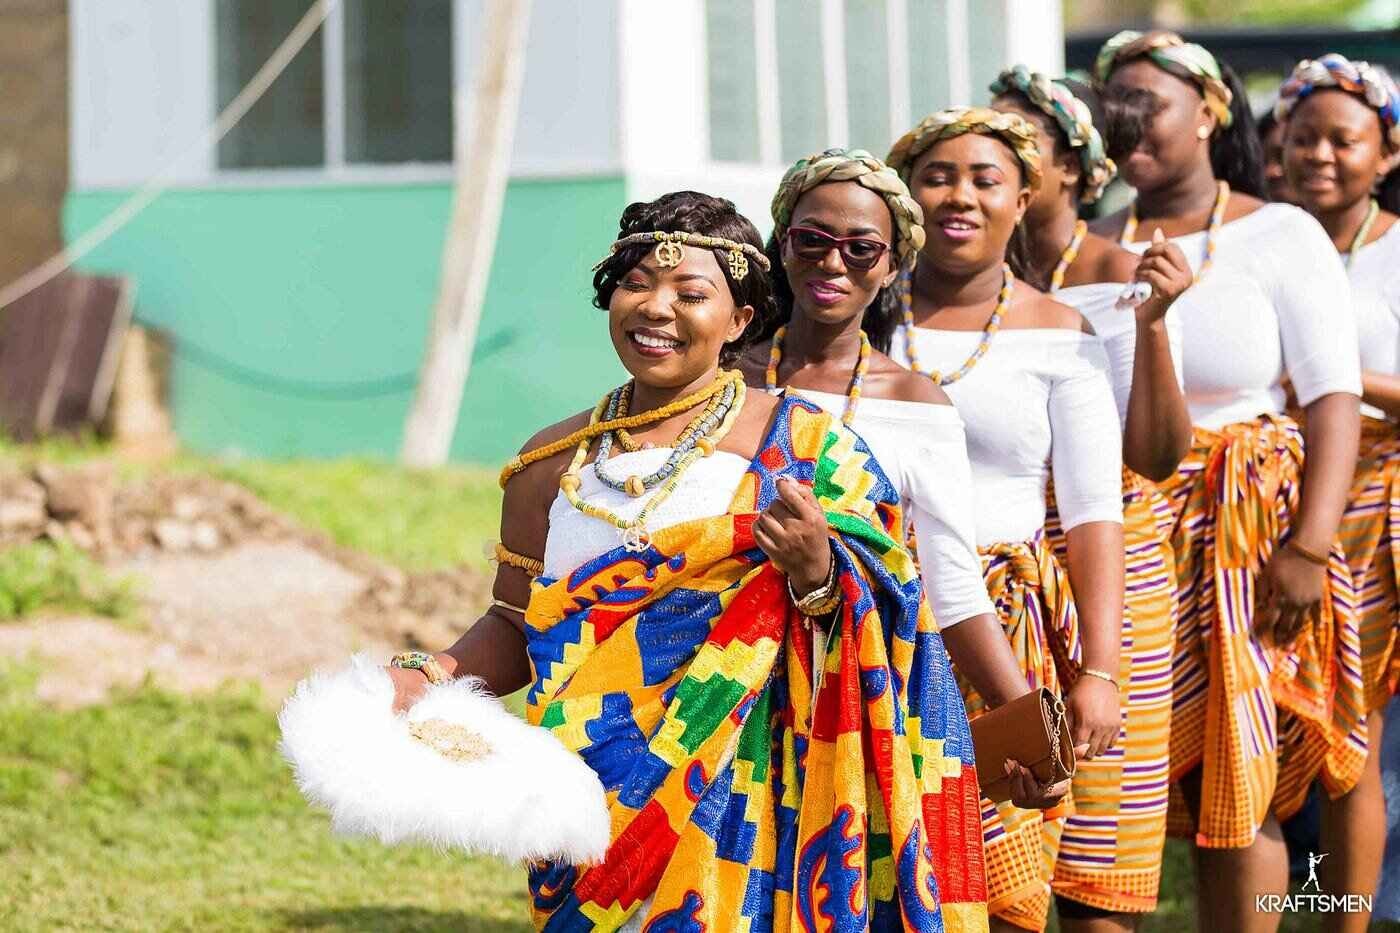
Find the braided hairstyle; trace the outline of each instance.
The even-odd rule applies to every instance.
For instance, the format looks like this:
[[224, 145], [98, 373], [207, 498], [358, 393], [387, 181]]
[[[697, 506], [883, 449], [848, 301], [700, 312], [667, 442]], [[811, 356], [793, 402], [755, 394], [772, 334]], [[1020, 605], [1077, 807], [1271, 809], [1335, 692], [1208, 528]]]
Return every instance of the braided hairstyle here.
[[[666, 194], [650, 202], [634, 202], [625, 209], [620, 219], [617, 240], [639, 232], [683, 232], [719, 237], [763, 249], [763, 242], [755, 226], [739, 212], [731, 201], [693, 191], [679, 191]], [[735, 280], [728, 266], [726, 250], [711, 248], [736, 306], [753, 306], [755, 317], [739, 338], [724, 345], [719, 364], [727, 367], [735, 364], [760, 333], [770, 329], [777, 313], [770, 277], [754, 262], [741, 280]], [[593, 306], [606, 311], [622, 278], [656, 248], [652, 243], [639, 243], [623, 247], [601, 264], [593, 278]]]

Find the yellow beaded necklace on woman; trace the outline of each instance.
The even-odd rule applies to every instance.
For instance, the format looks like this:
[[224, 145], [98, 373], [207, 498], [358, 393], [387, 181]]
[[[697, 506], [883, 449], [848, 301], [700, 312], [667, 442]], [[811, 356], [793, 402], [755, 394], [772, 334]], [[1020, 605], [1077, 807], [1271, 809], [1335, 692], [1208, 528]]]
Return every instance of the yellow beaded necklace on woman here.
[[[850, 426], [854, 420], [857, 405], [861, 396], [863, 380], [868, 370], [872, 346], [863, 328], [859, 333], [860, 341], [860, 348], [857, 362], [848, 392], [846, 405], [841, 420], [844, 425]], [[783, 325], [775, 332], [772, 341], [769, 360], [765, 375], [765, 386], [770, 392], [778, 389], [778, 371], [782, 356], [782, 349], [787, 326]]]
[[[743, 377], [738, 371], [720, 371], [708, 387], [656, 409], [613, 419], [603, 419], [610, 406], [617, 407], [619, 390], [614, 390], [603, 397], [595, 407], [588, 426], [549, 444], [512, 459], [502, 470], [500, 484], [504, 487], [509, 478], [534, 463], [577, 445], [574, 457], [559, 481], [559, 488], [571, 505], [580, 512], [607, 522], [620, 530], [623, 545], [628, 551], [642, 552], [650, 545], [650, 533], [646, 525], [647, 519], [674, 491], [686, 471], [697, 460], [710, 454], [733, 427], [742, 408], [745, 392]], [[719, 424], [705, 439], [708, 443], [695, 443], [633, 519], [626, 520], [609, 510], [584, 501], [579, 494], [582, 470], [592, 440], [604, 434], [659, 422], [709, 401], [732, 387], [733, 399]]]
[[1087, 222], [1081, 219], [1076, 221], [1071, 239], [1061, 256], [1053, 272], [1050, 284], [1050, 292], [1054, 293], [1062, 287], [1068, 270], [1077, 257], [1083, 242], [1087, 234], [1088, 227]]
[[[1193, 283], [1200, 281], [1212, 264], [1216, 250], [1218, 236], [1223, 224], [1231, 190], [1228, 182], [1222, 180], [1217, 182], [1217, 197], [1209, 219], [1203, 262], [1193, 278]], [[1133, 242], [1139, 223], [1135, 200], [1130, 207], [1120, 239], [1120, 245], [1127, 246]]]
[[901, 296], [904, 311], [902, 325], [906, 354], [911, 370], [927, 376], [940, 386], [951, 384], [965, 377], [988, 351], [993, 338], [1000, 328], [1001, 321], [1009, 307], [1014, 288], [1015, 277], [1008, 263], [1003, 263], [1003, 284], [998, 296], [997, 303], [984, 329], [982, 339], [969, 357], [959, 369], [946, 376], [937, 371], [924, 371], [918, 362], [915, 344], [915, 326], [912, 307], [912, 270], [905, 273]]

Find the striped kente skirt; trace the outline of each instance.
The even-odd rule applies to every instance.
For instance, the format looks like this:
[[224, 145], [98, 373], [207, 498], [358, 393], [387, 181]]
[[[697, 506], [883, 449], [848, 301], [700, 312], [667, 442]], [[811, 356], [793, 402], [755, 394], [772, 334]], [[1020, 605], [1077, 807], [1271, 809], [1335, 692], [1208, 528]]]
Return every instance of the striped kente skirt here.
[[[1234, 848], [1250, 846], [1272, 807], [1281, 820], [1300, 808], [1310, 782], [1320, 775], [1330, 794], [1342, 794], [1356, 783], [1365, 760], [1366, 746], [1359, 634], [1351, 572], [1339, 544], [1332, 545], [1322, 605], [1291, 646], [1277, 649], [1253, 637], [1258, 576], [1280, 541], [1285, 540], [1300, 499], [1304, 458], [1302, 434], [1294, 420], [1281, 416], [1266, 416], [1213, 431], [1196, 429], [1191, 450], [1174, 477], [1161, 485], [1176, 517], [1172, 541], [1176, 559], [1178, 620], [1172, 667], [1173, 703], [1170, 743], [1172, 790], [1168, 832], [1192, 836], [1201, 847]], [[1178, 780], [1200, 768], [1199, 813], [1189, 811]]]

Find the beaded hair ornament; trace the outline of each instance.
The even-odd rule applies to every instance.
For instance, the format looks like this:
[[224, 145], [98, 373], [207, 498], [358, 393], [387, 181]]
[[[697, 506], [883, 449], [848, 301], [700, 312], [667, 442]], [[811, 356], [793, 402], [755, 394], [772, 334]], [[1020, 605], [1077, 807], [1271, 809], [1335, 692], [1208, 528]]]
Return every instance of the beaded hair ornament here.
[[1090, 109], [1067, 86], [1021, 64], [1017, 64], [999, 75], [989, 88], [994, 95], [1017, 92], [1024, 96], [1031, 104], [1054, 120], [1080, 158], [1084, 181], [1080, 201], [1084, 204], [1091, 204], [1097, 201], [1118, 170], [1115, 163], [1107, 156], [1103, 139], [1094, 125]]
[[1273, 112], [1278, 120], [1285, 121], [1300, 102], [1317, 90], [1330, 88], [1342, 90], [1358, 98], [1377, 112], [1383, 128], [1383, 139], [1388, 152], [1400, 151], [1400, 92], [1394, 80], [1384, 69], [1364, 61], [1352, 61], [1337, 53], [1328, 53], [1316, 60], [1305, 59], [1296, 65], [1289, 79], [1282, 86]]
[[652, 254], [657, 264], [663, 268], [673, 268], [680, 265], [684, 258], [684, 245], [723, 250], [727, 251], [727, 265], [731, 276], [736, 282], [741, 281], [749, 272], [749, 261], [753, 259], [766, 273], [770, 268], [769, 261], [762, 251], [751, 244], [701, 234], [685, 232], [648, 231], [629, 235], [619, 239], [612, 244], [607, 255], [592, 268], [595, 273], [602, 269], [621, 249], [637, 244], [655, 242], [656, 247]]
[[897, 234], [894, 250], [900, 267], [912, 263], [925, 241], [922, 210], [896, 172], [865, 150], [833, 148], [797, 161], [784, 175], [771, 203], [771, 212], [774, 223], [774, 238], [781, 241], [789, 226], [797, 203], [803, 194], [827, 182], [853, 181], [880, 196], [891, 212]]
[[918, 158], [938, 141], [955, 138], [970, 132], [997, 138], [1011, 148], [1023, 169], [1026, 187], [1036, 190], [1041, 182], [1041, 161], [1036, 130], [1019, 115], [990, 109], [961, 107], [942, 110], [927, 117], [895, 143], [884, 161], [907, 185], [914, 164]]
[[1117, 68], [1137, 58], [1145, 57], [1167, 72], [1196, 84], [1221, 128], [1228, 128], [1234, 120], [1230, 111], [1233, 94], [1225, 83], [1217, 59], [1207, 50], [1198, 44], [1188, 43], [1178, 34], [1167, 31], [1140, 32], [1132, 30], [1124, 30], [1110, 38], [1098, 52], [1093, 72], [1099, 85], [1106, 83]]

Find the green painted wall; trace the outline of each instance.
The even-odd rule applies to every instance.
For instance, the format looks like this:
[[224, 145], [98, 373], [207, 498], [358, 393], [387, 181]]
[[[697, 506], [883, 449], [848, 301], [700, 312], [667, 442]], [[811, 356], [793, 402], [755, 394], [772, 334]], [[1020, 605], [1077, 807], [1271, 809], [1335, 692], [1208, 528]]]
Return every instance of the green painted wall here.
[[[277, 457], [320, 457], [347, 454], [395, 456], [434, 301], [451, 192], [445, 184], [244, 188], [169, 192], [81, 264], [88, 271], [133, 275], [137, 283], [137, 317], [173, 335], [172, 405], [177, 430], [184, 444], [197, 451]], [[611, 241], [625, 198], [622, 178], [510, 183], [479, 338], [453, 448], [454, 459], [495, 464], [514, 452], [534, 430], [588, 406], [621, 378], [600, 312], [590, 306], [590, 267]], [[126, 192], [79, 192], [68, 196], [64, 234], [71, 240], [110, 213]]]

